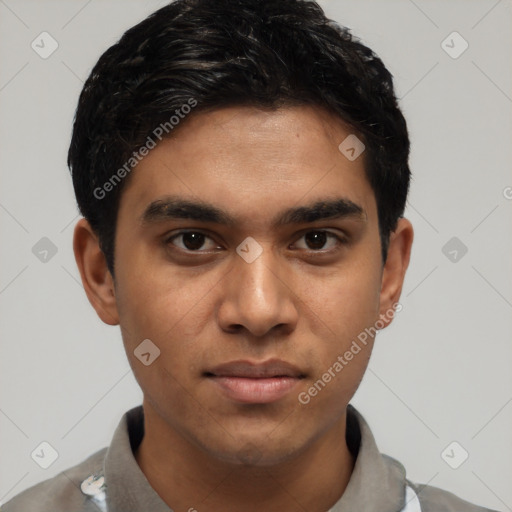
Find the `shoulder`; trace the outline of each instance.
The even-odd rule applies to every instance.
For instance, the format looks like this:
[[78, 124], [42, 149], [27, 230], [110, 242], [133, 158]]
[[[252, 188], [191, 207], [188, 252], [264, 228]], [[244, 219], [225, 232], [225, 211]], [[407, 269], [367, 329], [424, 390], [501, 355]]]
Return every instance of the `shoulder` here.
[[418, 497], [421, 507], [421, 512], [498, 512], [493, 510], [476, 505], [462, 499], [450, 492], [436, 487], [414, 483], [407, 480], [407, 484], [412, 487]]
[[52, 478], [43, 481], [21, 492], [1, 507], [1, 512], [86, 512], [91, 511], [98, 512], [98, 506], [91, 501], [89, 496], [81, 492], [81, 483], [90, 475], [102, 470], [103, 463], [107, 448], [104, 448], [96, 452], [80, 463], [63, 471]]

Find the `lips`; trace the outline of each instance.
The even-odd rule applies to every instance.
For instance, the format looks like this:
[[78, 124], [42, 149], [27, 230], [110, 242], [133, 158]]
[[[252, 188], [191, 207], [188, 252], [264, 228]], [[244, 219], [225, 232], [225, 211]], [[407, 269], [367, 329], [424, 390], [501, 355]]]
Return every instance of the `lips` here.
[[273, 359], [262, 363], [254, 363], [247, 361], [234, 361], [220, 365], [206, 372], [207, 375], [211, 375], [217, 377], [230, 377], [253, 378], [288, 377], [297, 378], [305, 376], [296, 366], [281, 360]]
[[274, 402], [286, 396], [306, 375], [295, 366], [282, 360], [274, 359], [261, 363], [255, 363], [248, 361], [234, 361], [217, 366], [203, 373], [228, 399], [238, 402], [256, 404]]

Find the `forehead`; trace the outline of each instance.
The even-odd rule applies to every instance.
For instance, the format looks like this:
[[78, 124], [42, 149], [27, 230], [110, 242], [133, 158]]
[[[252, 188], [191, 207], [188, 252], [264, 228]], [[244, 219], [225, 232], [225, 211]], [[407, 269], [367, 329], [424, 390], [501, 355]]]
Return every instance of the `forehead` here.
[[310, 204], [318, 200], [342, 197], [362, 207], [366, 216], [375, 213], [374, 196], [366, 176], [364, 166], [364, 153], [355, 160], [350, 160], [337, 148], [351, 133], [350, 128], [322, 109], [309, 106], [283, 108], [276, 111], [263, 110], [249, 107], [232, 107], [191, 115], [173, 135], [159, 143], [134, 169], [121, 195], [120, 214], [127, 212], [140, 218], [146, 208], [152, 203], [167, 196], [176, 196], [217, 205], [242, 222], [263, 223], [287, 207]]

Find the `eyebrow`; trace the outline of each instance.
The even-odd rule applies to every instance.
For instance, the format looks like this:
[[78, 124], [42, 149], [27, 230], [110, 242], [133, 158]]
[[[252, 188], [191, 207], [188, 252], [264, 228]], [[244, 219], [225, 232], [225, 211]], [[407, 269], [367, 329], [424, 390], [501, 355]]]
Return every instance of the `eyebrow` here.
[[[141, 224], [146, 225], [176, 219], [188, 219], [208, 223], [213, 223], [233, 227], [238, 223], [235, 217], [212, 204], [202, 201], [194, 201], [175, 196], [169, 196], [151, 202], [140, 217]], [[363, 222], [367, 221], [367, 213], [361, 206], [346, 198], [340, 198], [320, 200], [298, 207], [287, 209], [277, 215], [272, 224], [273, 228], [293, 224], [310, 223], [326, 219], [338, 219], [349, 218]]]

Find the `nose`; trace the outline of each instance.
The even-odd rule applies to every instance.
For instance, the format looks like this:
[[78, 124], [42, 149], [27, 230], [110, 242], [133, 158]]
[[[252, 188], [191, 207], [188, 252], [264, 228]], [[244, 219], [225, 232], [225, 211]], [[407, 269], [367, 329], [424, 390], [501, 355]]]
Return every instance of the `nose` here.
[[233, 262], [234, 268], [229, 272], [222, 297], [222, 302], [218, 310], [218, 321], [221, 328], [227, 332], [235, 332], [245, 329], [255, 337], [262, 337], [274, 330], [287, 335], [295, 329], [298, 319], [298, 312], [295, 302], [295, 296], [289, 273], [285, 270], [283, 265], [269, 247], [265, 246], [259, 256], [250, 263], [235, 253]]

